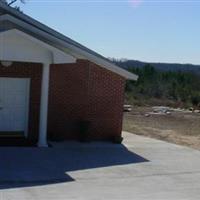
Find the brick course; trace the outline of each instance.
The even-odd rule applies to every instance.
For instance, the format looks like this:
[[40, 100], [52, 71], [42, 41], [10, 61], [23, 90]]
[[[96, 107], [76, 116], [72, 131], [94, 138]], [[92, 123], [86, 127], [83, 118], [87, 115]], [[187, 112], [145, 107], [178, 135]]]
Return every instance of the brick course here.
[[78, 132], [77, 123], [81, 120], [87, 120], [91, 122], [89, 130], [89, 135], [92, 140], [106, 140], [111, 139], [114, 137], [121, 136], [124, 94], [125, 79], [116, 74], [85, 60], [79, 60], [74, 64], [66, 64], [52, 65], [50, 73], [50, 85], [49, 102], [48, 125], [49, 136], [54, 138], [69, 139], [78, 139]]

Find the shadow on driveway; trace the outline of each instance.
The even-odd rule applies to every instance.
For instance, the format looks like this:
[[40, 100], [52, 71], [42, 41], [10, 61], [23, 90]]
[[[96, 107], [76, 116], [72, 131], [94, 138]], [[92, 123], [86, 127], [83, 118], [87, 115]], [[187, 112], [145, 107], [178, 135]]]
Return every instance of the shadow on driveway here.
[[0, 189], [44, 185], [49, 184], [76, 181], [66, 173], [68, 172], [78, 170], [90, 169], [94, 168], [105, 167], [138, 163], [143, 162], [147, 162], [148, 160], [134, 153], [129, 151], [125, 146], [121, 145], [115, 145], [113, 144], [97, 146], [88, 144], [89, 145], [75, 145], [75, 147], [57, 148], [3, 148], [5, 147], [0, 148]]

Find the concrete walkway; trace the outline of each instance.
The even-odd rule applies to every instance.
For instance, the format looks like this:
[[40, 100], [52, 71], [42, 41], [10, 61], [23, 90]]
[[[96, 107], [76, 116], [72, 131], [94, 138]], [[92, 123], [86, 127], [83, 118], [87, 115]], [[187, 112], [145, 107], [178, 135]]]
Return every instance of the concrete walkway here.
[[123, 132], [125, 139], [123, 145], [115, 145], [107, 143], [97, 143], [85, 144], [75, 143], [55, 144], [56, 147], [47, 149], [31, 148], [0, 148], [0, 199], [29, 200], [35, 199], [48, 200], [61, 200], [77, 199], [82, 200], [119, 199], [123, 200], [142, 199], [163, 200], [167, 199], [180, 200], [196, 200], [200, 199], [200, 152], [189, 148], [172, 144]]

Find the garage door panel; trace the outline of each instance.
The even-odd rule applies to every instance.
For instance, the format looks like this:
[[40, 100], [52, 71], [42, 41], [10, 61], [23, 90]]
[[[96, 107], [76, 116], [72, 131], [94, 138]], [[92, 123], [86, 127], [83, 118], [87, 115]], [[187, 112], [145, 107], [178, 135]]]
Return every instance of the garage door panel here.
[[4, 105], [8, 107], [12, 107], [14, 110], [14, 107], [19, 106], [21, 106], [23, 108], [26, 103], [27, 99], [25, 95], [24, 97], [25, 92], [21, 93], [7, 94], [5, 96], [6, 101], [5, 101]]
[[9, 130], [9, 127], [11, 127], [12, 119], [12, 115], [8, 112], [6, 111], [8, 110], [3, 109], [0, 111], [2, 115], [2, 122], [1, 127], [3, 128], [0, 129], [1, 131], [5, 131]]
[[4, 86], [6, 90], [15, 91], [20, 91], [25, 90], [27, 81], [25, 78], [24, 80], [19, 78], [6, 78], [3, 80], [2, 81], [5, 86]]
[[25, 132], [26, 130], [28, 119], [27, 121], [28, 115], [28, 109], [29, 105], [28, 101], [29, 97], [29, 88], [30, 80], [28, 79], [14, 78], [0, 78], [0, 132], [7, 132], [16, 131]]
[[14, 131], [19, 132], [17, 131], [21, 132], [19, 131], [24, 131], [24, 122], [26, 121], [22, 120], [24, 121], [20, 120], [17, 120], [13, 122], [12, 131]]
[[26, 109], [23, 107], [19, 106], [17, 107], [16, 107], [13, 109], [11, 106], [10, 110], [14, 110], [15, 109], [15, 112], [12, 113], [12, 116], [14, 120], [19, 120], [24, 121], [22, 120], [26, 118], [24, 117], [26, 113]]

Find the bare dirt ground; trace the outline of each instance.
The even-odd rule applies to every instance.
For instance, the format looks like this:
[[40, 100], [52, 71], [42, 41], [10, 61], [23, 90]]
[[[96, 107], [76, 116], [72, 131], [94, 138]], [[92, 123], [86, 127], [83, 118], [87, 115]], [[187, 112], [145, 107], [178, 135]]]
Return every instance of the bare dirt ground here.
[[131, 132], [138, 135], [142, 135], [174, 143], [191, 147], [200, 150], [200, 113], [184, 112], [175, 111], [168, 114], [154, 114], [147, 117], [145, 114], [153, 111], [152, 107], [133, 107], [133, 110], [129, 113], [124, 113], [124, 117], [123, 130]]

